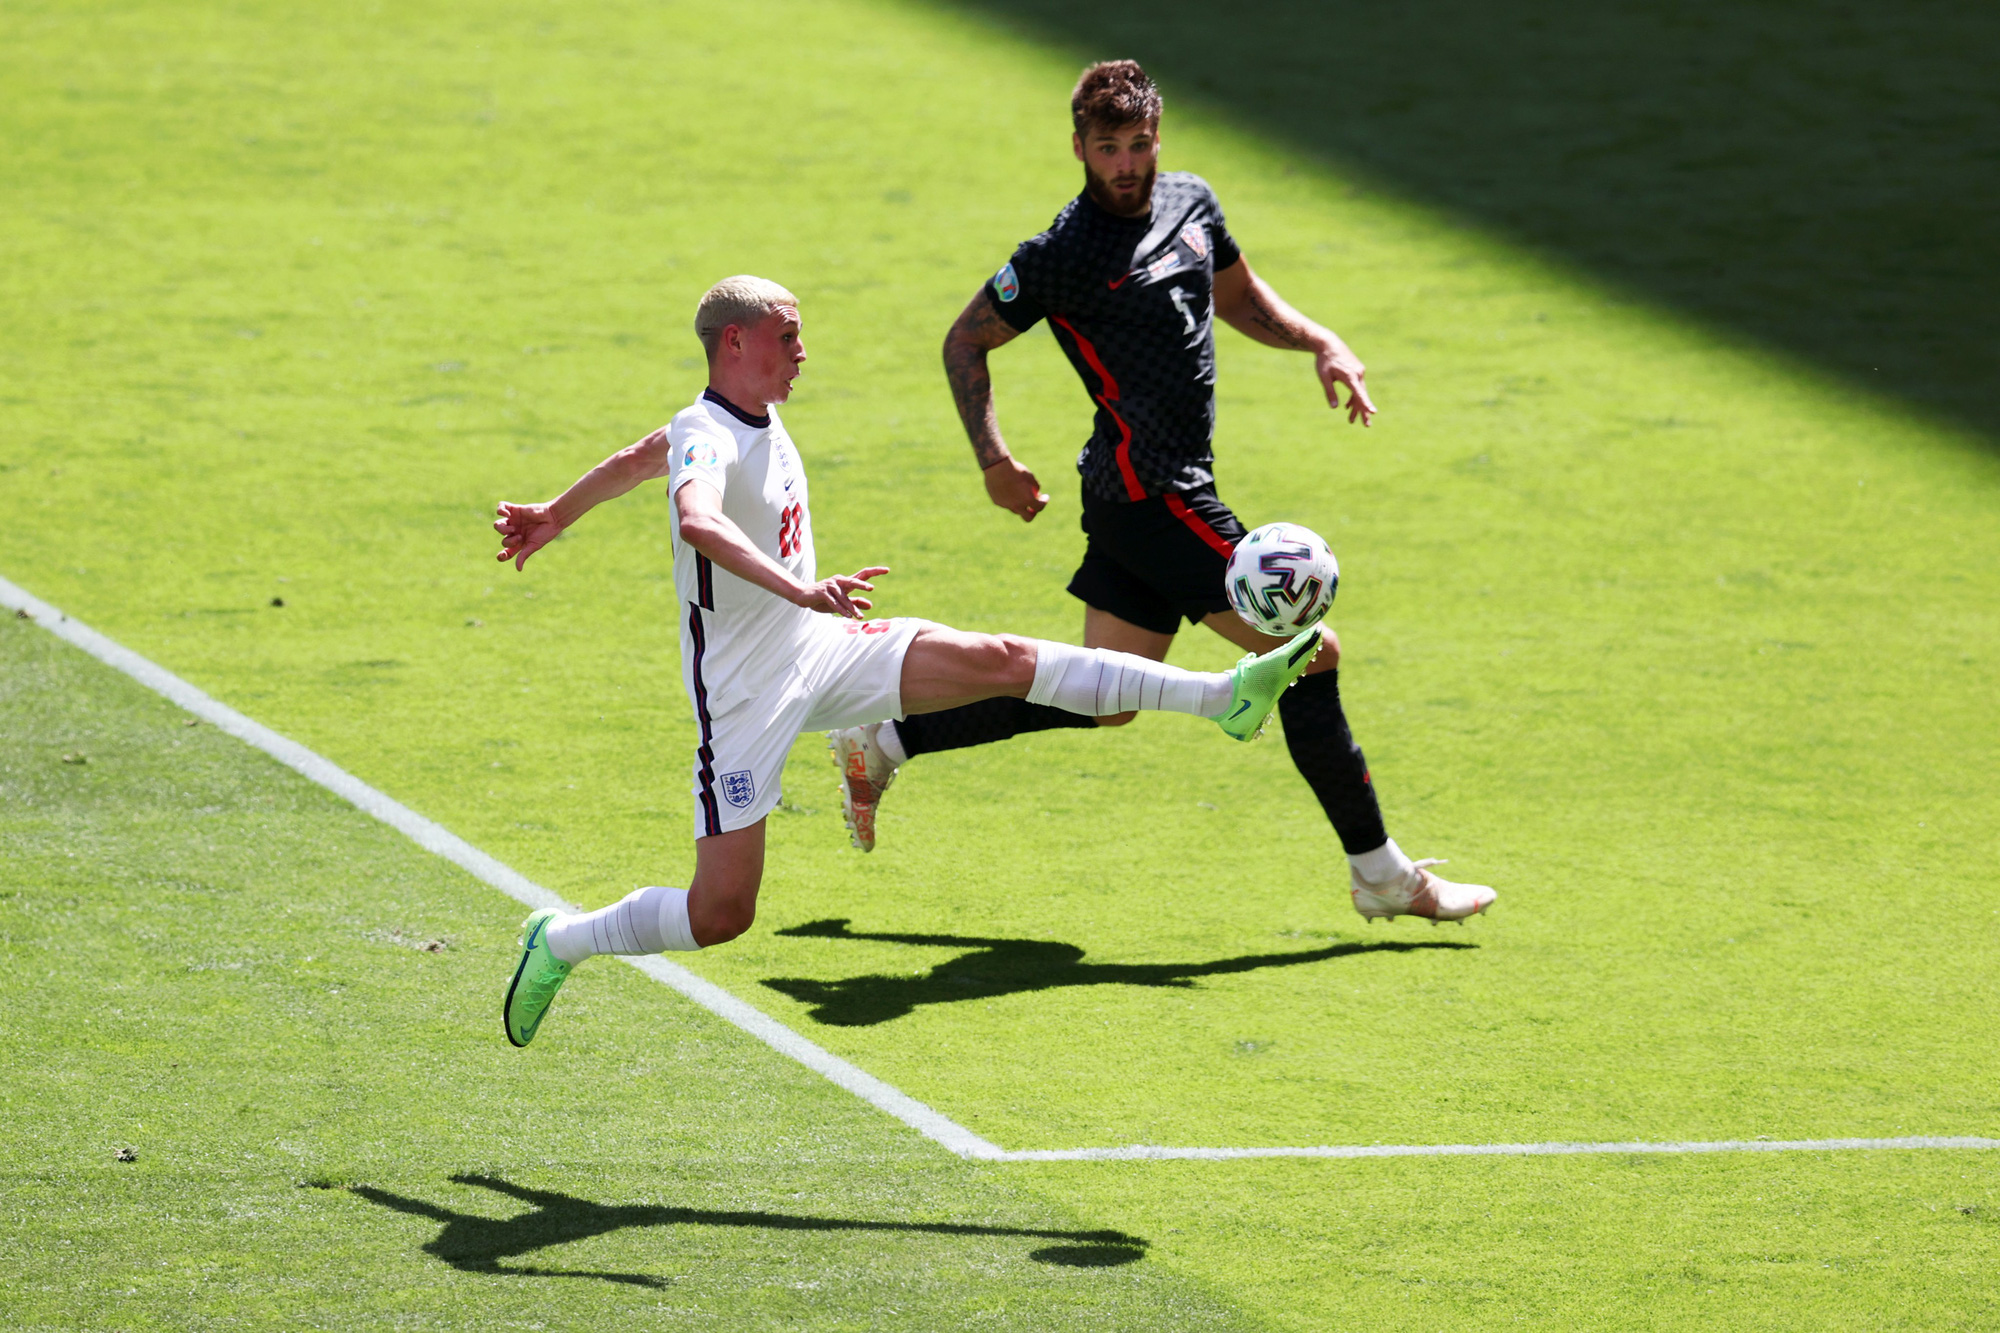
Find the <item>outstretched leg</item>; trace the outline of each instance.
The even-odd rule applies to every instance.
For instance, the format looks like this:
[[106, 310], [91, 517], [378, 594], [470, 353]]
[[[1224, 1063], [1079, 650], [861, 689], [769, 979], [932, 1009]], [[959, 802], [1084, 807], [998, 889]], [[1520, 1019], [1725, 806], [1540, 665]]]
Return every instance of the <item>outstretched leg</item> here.
[[929, 714], [996, 696], [1014, 697], [1090, 718], [1147, 710], [1172, 711], [1216, 719], [1228, 711], [1232, 685], [1229, 674], [1188, 671], [1133, 654], [1002, 635], [995, 637], [928, 625], [912, 642], [902, 666], [902, 704], [906, 714]]
[[1322, 645], [1317, 630], [1308, 630], [1262, 654], [1248, 655], [1227, 673], [1192, 672], [1133, 654], [1006, 636], [990, 636], [928, 626], [915, 636], [901, 663], [901, 704], [905, 713], [924, 713], [996, 695], [1017, 697], [1094, 718], [1138, 711], [1172, 711], [1210, 719], [1235, 740], [1248, 741], [1258, 736], [1283, 693], [1305, 672]]
[[[1280, 694], [1305, 669], [1288, 650], [1306, 639], [1269, 640], [1254, 666], [1248, 658], [1230, 673], [1191, 673], [1162, 663], [1174, 635], [1133, 624], [1093, 606], [1086, 617], [1086, 647], [930, 628], [920, 635], [905, 663], [903, 683], [904, 720], [830, 731], [828, 739], [841, 772], [844, 815], [855, 847], [865, 852], [874, 849], [877, 804], [908, 756], [905, 737], [945, 741], [924, 748], [957, 748], [1060, 725], [1122, 725], [1144, 710], [1179, 711], [1212, 718], [1237, 740], [1255, 738]], [[999, 697], [976, 703], [979, 692], [1003, 691]], [[1012, 645], [1013, 661], [1002, 661], [1001, 645]]]
[[[893, 764], [899, 765], [915, 755], [992, 743], [1039, 730], [1124, 725], [1137, 716], [1135, 711], [1092, 717], [1018, 698], [1000, 697], [942, 710], [908, 716], [901, 720], [879, 724], [877, 742]], [[1084, 647], [1103, 648], [1163, 662], [1175, 636], [1135, 625], [1097, 607], [1086, 607]]]
[[[1094, 717], [1018, 697], [1002, 696], [942, 710], [830, 732], [827, 737], [842, 776], [843, 811], [853, 844], [864, 853], [875, 848], [877, 806], [902, 765], [915, 755], [983, 745], [1042, 730], [1124, 725], [1137, 715], [1130, 711]], [[1094, 607], [1086, 607], [1085, 647], [1104, 648], [1162, 661], [1174, 635], [1148, 630]]]

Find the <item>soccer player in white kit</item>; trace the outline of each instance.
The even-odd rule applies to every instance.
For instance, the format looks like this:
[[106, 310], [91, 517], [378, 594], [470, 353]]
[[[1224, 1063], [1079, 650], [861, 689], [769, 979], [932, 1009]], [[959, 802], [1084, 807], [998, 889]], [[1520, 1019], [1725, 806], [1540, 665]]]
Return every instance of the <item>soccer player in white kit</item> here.
[[780, 798], [782, 765], [798, 733], [856, 726], [1008, 695], [1094, 717], [1150, 708], [1211, 718], [1236, 740], [1254, 739], [1284, 690], [1304, 673], [1320, 643], [1316, 627], [1264, 656], [1247, 656], [1229, 673], [1193, 673], [1134, 655], [1000, 635], [971, 634], [917, 619], [864, 620], [879, 566], [821, 579], [815, 568], [808, 486], [799, 453], [773, 409], [787, 400], [805, 358], [797, 298], [769, 280], [739, 275], [716, 284], [699, 302], [695, 328], [708, 356], [708, 386], [667, 425], [605, 460], [552, 502], [499, 505], [500, 559], [523, 563], [591, 508], [652, 479], [667, 478], [673, 501], [673, 555], [680, 610], [683, 674], [700, 734], [694, 765], [696, 870], [689, 888], [647, 886], [594, 913], [537, 910], [522, 924], [521, 955], [502, 1002], [506, 1033], [515, 1046], [527, 1046], [570, 970], [590, 956], [698, 949], [732, 940], [752, 924], [764, 865], [764, 819]]

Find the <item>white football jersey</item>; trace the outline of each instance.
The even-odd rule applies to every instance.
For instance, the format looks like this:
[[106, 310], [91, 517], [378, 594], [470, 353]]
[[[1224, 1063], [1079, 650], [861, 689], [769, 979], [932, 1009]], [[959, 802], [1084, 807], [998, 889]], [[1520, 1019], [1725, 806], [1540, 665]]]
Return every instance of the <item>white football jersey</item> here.
[[[721, 493], [723, 513], [740, 527], [750, 541], [804, 584], [817, 581], [806, 477], [796, 449], [774, 411], [762, 417], [747, 415], [710, 390], [670, 422], [670, 494], [696, 479]], [[681, 540], [677, 505], [673, 515], [673, 562], [680, 605], [683, 675], [707, 744], [709, 716], [765, 688], [797, 662], [816, 615], [722, 569]]]

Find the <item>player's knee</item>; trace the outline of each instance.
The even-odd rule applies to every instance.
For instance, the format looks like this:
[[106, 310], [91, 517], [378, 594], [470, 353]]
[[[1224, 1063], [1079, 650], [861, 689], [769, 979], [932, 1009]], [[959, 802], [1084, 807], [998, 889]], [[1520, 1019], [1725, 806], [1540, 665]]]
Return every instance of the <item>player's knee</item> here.
[[1102, 727], [1120, 727], [1131, 723], [1137, 716], [1136, 711], [1096, 717], [1095, 722]]
[[687, 901], [690, 930], [697, 945], [705, 948], [728, 942], [745, 933], [755, 921], [756, 891], [754, 885], [746, 892], [740, 884], [718, 888], [715, 879], [704, 880], [699, 870]]
[[1329, 628], [1321, 626], [1322, 647], [1312, 663], [1308, 668], [1307, 674], [1314, 674], [1337, 669], [1340, 659], [1340, 645], [1336, 634]]
[[1036, 674], [1037, 650], [1033, 641], [1016, 635], [998, 635], [994, 639], [993, 671], [998, 681], [1010, 688], [1025, 689], [1033, 684]]
[[703, 928], [697, 935], [697, 941], [703, 948], [732, 941], [749, 930], [755, 919], [755, 901], [732, 899], [714, 905], [702, 924]]

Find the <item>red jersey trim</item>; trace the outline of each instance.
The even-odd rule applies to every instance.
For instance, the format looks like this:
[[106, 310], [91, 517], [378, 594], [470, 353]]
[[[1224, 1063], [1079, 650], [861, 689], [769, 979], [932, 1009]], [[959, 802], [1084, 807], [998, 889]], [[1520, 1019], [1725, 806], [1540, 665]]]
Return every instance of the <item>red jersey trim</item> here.
[[1100, 392], [1092, 396], [1112, 417], [1120, 432], [1120, 439], [1115, 450], [1115, 458], [1130, 499], [1136, 501], [1146, 498], [1146, 492], [1130, 462], [1131, 428], [1112, 405], [1120, 396], [1117, 383], [1104, 365], [1093, 345], [1066, 318], [1052, 315], [1051, 322], [1065, 330], [1074, 341], [1080, 354], [1100, 382]]
[[1203, 519], [1192, 511], [1176, 493], [1167, 492], [1163, 497], [1169, 511], [1226, 560], [1233, 555], [1233, 545]]

